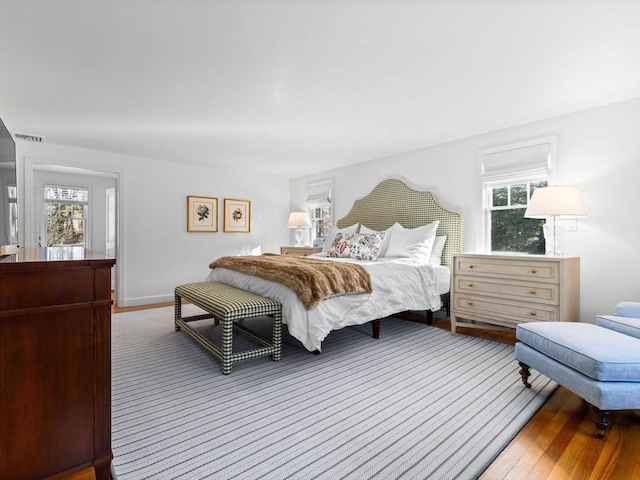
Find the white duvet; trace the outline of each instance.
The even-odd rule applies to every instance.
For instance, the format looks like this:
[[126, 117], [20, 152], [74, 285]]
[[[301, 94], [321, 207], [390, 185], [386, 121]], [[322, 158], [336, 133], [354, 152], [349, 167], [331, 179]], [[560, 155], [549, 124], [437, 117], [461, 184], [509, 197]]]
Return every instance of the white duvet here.
[[293, 291], [281, 284], [250, 275], [223, 268], [216, 268], [211, 271], [208, 281], [216, 281], [278, 301], [282, 305], [283, 323], [287, 324], [289, 333], [301, 342], [309, 351], [320, 350], [322, 342], [331, 331], [348, 326], [361, 324], [407, 310], [438, 310], [441, 306], [440, 294], [448, 291], [449, 281], [449, 268], [420, 264], [415, 260], [404, 258], [387, 258], [376, 261], [366, 261], [321, 257], [328, 261], [351, 261], [362, 265], [369, 273], [372, 284], [372, 294], [353, 294], [334, 296], [322, 301], [313, 309], [307, 311]]

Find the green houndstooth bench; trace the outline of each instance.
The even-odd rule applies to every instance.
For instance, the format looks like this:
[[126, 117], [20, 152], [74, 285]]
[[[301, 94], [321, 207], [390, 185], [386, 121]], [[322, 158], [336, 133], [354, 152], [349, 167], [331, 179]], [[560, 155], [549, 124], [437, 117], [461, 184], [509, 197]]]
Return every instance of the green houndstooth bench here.
[[[183, 330], [211, 354], [222, 362], [222, 373], [227, 374], [231, 373], [232, 364], [239, 361], [270, 354], [273, 361], [280, 361], [282, 344], [281, 305], [276, 301], [217, 282], [202, 282], [181, 285], [175, 288], [175, 331]], [[222, 347], [217, 346], [187, 323], [188, 322], [213, 318], [215, 325], [222, 323]], [[243, 319], [262, 316], [272, 317], [273, 323], [271, 341], [236, 322]], [[262, 346], [252, 350], [233, 353], [233, 330], [249, 337]], [[182, 318], [182, 302], [183, 298], [209, 313]]]

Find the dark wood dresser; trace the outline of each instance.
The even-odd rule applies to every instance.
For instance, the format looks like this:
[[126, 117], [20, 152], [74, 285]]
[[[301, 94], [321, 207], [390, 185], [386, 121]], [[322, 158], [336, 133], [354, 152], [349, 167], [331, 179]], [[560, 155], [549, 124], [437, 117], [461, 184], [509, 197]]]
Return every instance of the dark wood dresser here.
[[11, 480], [57, 478], [79, 471], [94, 468], [97, 480], [109, 480], [112, 455], [111, 442], [111, 269], [116, 261], [81, 248], [45, 248], [20, 249], [18, 254], [0, 258], [0, 478]]

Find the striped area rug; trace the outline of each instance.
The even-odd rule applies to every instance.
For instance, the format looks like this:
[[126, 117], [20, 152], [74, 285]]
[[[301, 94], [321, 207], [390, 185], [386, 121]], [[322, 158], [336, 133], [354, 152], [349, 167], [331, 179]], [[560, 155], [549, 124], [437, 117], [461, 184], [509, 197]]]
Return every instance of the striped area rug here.
[[[531, 390], [522, 385], [512, 346], [459, 334], [399, 319], [384, 319], [380, 339], [372, 339], [370, 325], [347, 328], [330, 333], [319, 356], [311, 354], [285, 332], [283, 359], [276, 363], [267, 356], [235, 364], [230, 375], [222, 376], [219, 363], [182, 332], [174, 332], [172, 307], [113, 315], [113, 390], [112, 431], [115, 472], [119, 480], [148, 479], [456, 479], [475, 479], [500, 452], [556, 388], [556, 384], [533, 371]], [[267, 334], [270, 321], [255, 319], [246, 325]], [[220, 327], [212, 328], [212, 321], [202, 321], [201, 330], [215, 336]], [[196, 306], [184, 305], [185, 316], [196, 312]]]

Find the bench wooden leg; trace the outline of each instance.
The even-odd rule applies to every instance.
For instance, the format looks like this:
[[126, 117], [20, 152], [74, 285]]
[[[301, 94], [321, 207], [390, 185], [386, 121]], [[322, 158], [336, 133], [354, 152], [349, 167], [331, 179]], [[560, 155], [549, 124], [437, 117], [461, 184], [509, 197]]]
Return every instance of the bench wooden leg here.
[[522, 362], [518, 362], [521, 368], [519, 372], [523, 383], [527, 388], [531, 388], [531, 384], [528, 381], [529, 376], [531, 375], [530, 368], [530, 367]]
[[611, 425], [609, 419], [612, 413], [613, 412], [605, 410], [601, 410], [593, 405], [592, 409], [594, 413], [594, 417], [593, 419], [596, 425], [597, 429], [597, 435], [600, 439], [604, 438], [605, 434], [607, 430]]

